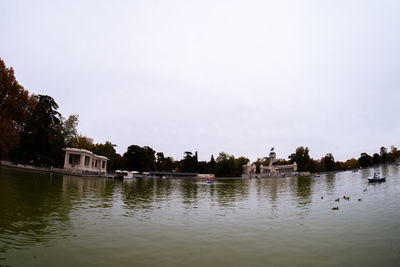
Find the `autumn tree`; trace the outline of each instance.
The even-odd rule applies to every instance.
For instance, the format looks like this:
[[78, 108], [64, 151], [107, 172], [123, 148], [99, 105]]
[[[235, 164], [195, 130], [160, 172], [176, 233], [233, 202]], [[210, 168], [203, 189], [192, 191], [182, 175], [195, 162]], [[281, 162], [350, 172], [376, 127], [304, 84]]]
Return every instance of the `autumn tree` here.
[[359, 163], [357, 159], [353, 158], [350, 159], [345, 162], [346, 164], [346, 169], [355, 169], [359, 168]]
[[31, 110], [36, 101], [18, 82], [15, 77], [13, 68], [11, 67], [7, 68], [4, 61], [0, 57], [0, 154], [6, 154], [14, 147], [20, 143], [20, 135], [24, 130]]

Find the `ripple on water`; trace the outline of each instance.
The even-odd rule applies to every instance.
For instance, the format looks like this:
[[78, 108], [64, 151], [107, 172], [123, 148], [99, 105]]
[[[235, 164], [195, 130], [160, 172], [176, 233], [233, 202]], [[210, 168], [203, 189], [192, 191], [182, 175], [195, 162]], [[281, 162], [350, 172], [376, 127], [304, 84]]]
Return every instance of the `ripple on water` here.
[[[372, 170], [363, 170], [357, 173], [347, 172], [322, 175], [317, 180], [309, 177], [281, 179], [237, 180], [220, 180], [212, 185], [205, 185], [197, 180], [135, 179], [127, 183], [98, 178], [81, 178], [68, 176], [49, 179], [45, 174], [28, 180], [20, 171], [0, 171], [0, 208], [4, 211], [0, 219], [0, 250], [2, 257], [0, 264], [19, 265], [31, 261], [33, 256], [45, 253], [47, 257], [37, 257], [34, 262], [40, 265], [83, 265], [88, 266], [116, 264], [122, 266], [148, 266], [152, 265], [175, 266], [259, 266], [272, 265], [335, 266], [342, 265], [365, 266], [398, 265], [400, 258], [400, 193], [400, 176], [398, 167], [387, 166], [388, 182], [369, 186], [365, 177], [371, 175]], [[343, 199], [343, 195], [351, 197], [348, 201]], [[340, 210], [331, 210], [338, 205]]]

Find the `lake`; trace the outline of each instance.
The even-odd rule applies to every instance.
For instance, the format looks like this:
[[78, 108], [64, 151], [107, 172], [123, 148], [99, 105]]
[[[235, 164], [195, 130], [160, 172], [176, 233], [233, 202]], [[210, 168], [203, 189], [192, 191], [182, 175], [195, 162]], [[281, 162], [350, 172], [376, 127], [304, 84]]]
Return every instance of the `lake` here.
[[[323, 174], [318, 178], [306, 177], [254, 179], [217, 179], [214, 184], [206, 184], [203, 180], [187, 179], [138, 178], [125, 181], [102, 178], [81, 177], [26, 171], [4, 167], [0, 167], [0, 266], [195, 266], [400, 266], [400, 167], [384, 165], [378, 168], [387, 178], [385, 183], [368, 185], [366, 177], [372, 176], [374, 169]], [[348, 201], [342, 196], [350, 196]], [[338, 205], [339, 210], [331, 210]]]

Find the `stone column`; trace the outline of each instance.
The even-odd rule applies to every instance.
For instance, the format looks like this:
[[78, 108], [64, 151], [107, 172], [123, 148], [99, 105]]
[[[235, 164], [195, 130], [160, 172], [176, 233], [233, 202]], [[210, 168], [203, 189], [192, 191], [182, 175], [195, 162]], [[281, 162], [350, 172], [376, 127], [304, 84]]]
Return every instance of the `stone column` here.
[[64, 169], [68, 166], [69, 160], [69, 154], [66, 150], [65, 152], [65, 156], [64, 165]]
[[80, 154], [80, 167], [84, 168], [84, 164], [85, 156], [84, 154]]

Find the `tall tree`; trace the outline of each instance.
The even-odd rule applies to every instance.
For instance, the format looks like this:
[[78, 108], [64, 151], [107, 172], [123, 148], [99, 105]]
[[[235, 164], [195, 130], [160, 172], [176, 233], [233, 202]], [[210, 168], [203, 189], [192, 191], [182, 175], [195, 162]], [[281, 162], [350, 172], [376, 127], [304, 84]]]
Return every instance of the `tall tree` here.
[[249, 163], [251, 161], [247, 158], [242, 156], [236, 159], [237, 165], [236, 173], [235, 173], [236, 175], [234, 176], [241, 176], [241, 175], [243, 172], [243, 165], [245, 165]]
[[235, 171], [237, 168], [237, 166], [235, 166], [235, 160], [234, 156], [228, 154], [223, 152], [221, 152], [217, 158], [216, 163], [216, 176], [221, 177], [234, 177], [235, 175]]
[[47, 164], [52, 164], [54, 160], [58, 165], [61, 164], [63, 155], [62, 150], [64, 146], [64, 140], [62, 136], [61, 128], [59, 127], [61, 114], [57, 111], [58, 106], [54, 99], [47, 95], [38, 95], [34, 97], [37, 101], [34, 107], [29, 121], [27, 124], [24, 134], [24, 149], [28, 154], [28, 158], [32, 159], [36, 161], [40, 159], [41, 161], [45, 160]]
[[323, 164], [325, 168], [325, 171], [333, 171], [335, 166], [335, 161], [333, 156], [332, 153], [327, 153], [325, 157], [323, 157], [323, 159], [321, 161]]
[[292, 162], [296, 162], [297, 164], [298, 171], [302, 172], [311, 170], [311, 159], [309, 155], [309, 151], [308, 147], [305, 147], [301, 146], [297, 148], [295, 153], [290, 155], [289, 158]]
[[137, 145], [132, 145], [130, 146], [129, 146], [127, 151], [123, 156], [125, 163], [126, 167], [130, 170], [134, 170], [142, 172], [146, 171], [150, 171], [155, 169], [155, 151], [151, 148], [147, 146], [141, 147]]
[[254, 162], [253, 163], [256, 167], [256, 173], [260, 173], [260, 169], [261, 165], [266, 166], [270, 165], [269, 164], [269, 159], [266, 157], [262, 157], [264, 158], [256, 158], [258, 159]]
[[108, 158], [109, 160], [107, 166], [107, 171], [114, 170], [116, 169], [117, 162], [116, 164], [117, 158], [117, 156], [115, 148], [116, 145], [108, 141], [107, 141], [103, 144], [96, 144], [94, 147], [93, 152], [96, 154], [104, 156]]
[[0, 57], [0, 154], [6, 154], [14, 147], [20, 143], [20, 138], [21, 134], [24, 130], [29, 117], [29, 114], [36, 101], [18, 82], [15, 77], [13, 68], [11, 67], [7, 68], [3, 60]]
[[380, 149], [380, 158], [382, 163], [386, 163], [387, 161], [387, 150], [386, 148], [382, 146]]
[[380, 155], [378, 153], [374, 153], [372, 159], [372, 163], [373, 165], [377, 165], [380, 164], [381, 160]]
[[398, 162], [400, 159], [400, 151], [397, 149], [398, 148], [392, 145], [391, 148], [390, 152], [387, 155], [387, 161], [390, 162]]
[[210, 173], [214, 173], [215, 175], [215, 168], [216, 162], [212, 154], [211, 157], [211, 158], [208, 164], [209, 171]]
[[61, 117], [61, 121], [62, 133], [66, 147], [75, 147], [77, 146], [78, 134], [77, 128], [79, 121], [79, 115], [75, 114], [68, 116], [68, 119]]
[[249, 162], [249, 159], [242, 157], [237, 158], [237, 159], [232, 155], [226, 154], [228, 153], [221, 152], [218, 157], [216, 161], [216, 166], [215, 175], [219, 177], [240, 177], [243, 171], [242, 167]]
[[167, 171], [169, 172], [173, 170], [173, 159], [170, 157], [165, 157], [164, 154], [165, 153], [159, 152], [157, 153], [156, 154], [156, 170], [159, 171]]
[[361, 155], [359, 159], [358, 158], [359, 166], [362, 167], [367, 167], [371, 165], [372, 163], [372, 157], [366, 153], [361, 153]]
[[191, 151], [187, 151], [185, 152], [184, 153], [184, 157], [182, 161], [181, 162], [181, 171], [184, 172], [197, 172], [197, 168], [196, 167], [197, 163], [196, 158], [196, 153], [194, 156]]

